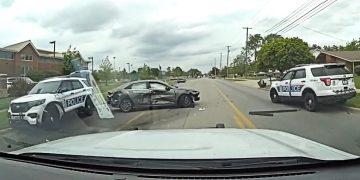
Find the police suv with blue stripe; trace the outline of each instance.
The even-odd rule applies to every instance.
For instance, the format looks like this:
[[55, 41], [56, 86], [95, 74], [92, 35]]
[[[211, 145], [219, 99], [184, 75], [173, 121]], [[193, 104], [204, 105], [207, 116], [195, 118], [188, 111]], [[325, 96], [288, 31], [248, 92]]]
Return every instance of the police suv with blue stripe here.
[[16, 99], [12, 100], [8, 111], [9, 115], [9, 122], [12, 127], [17, 127], [16, 125], [25, 123], [31, 125], [42, 125], [47, 128], [59, 128], [60, 122], [65, 113], [76, 109], [80, 113], [89, 116], [93, 114], [94, 108], [91, 97], [93, 89], [86, 80], [86, 79], [74, 77], [56, 77], [40, 81], [37, 85], [33, 87], [29, 94]]
[[270, 89], [270, 97], [272, 102], [277, 103], [285, 101], [302, 101], [307, 111], [315, 111], [319, 103], [327, 104], [336, 103], [345, 103], [347, 100], [356, 96], [356, 89], [353, 74], [348, 70], [346, 68], [344, 64], [310, 64], [308, 65], [300, 65], [287, 71], [281, 79], [282, 80], [273, 82]]

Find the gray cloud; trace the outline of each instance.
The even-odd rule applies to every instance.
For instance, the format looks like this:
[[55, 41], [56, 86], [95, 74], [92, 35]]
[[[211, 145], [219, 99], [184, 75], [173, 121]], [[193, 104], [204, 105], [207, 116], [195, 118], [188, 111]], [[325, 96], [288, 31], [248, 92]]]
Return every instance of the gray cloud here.
[[7, 7], [11, 7], [11, 6], [14, 2], [16, 0], [0, 0], [0, 6]]
[[42, 25], [45, 27], [54, 29], [58, 31], [64, 31], [69, 30], [75, 33], [89, 32], [99, 30], [104, 28], [104, 26], [113, 21], [117, 18], [120, 12], [116, 7], [116, 5], [109, 1], [98, 1], [94, 2], [88, 2], [85, 4], [71, 5], [61, 10], [51, 17], [43, 22]]
[[159, 57], [167, 55], [172, 55], [172, 51], [176, 48], [180, 48], [179, 46], [183, 46], [182, 48], [186, 49], [186, 45], [202, 40], [209, 33], [200, 31], [201, 32], [191, 31], [191, 28], [183, 28], [174, 24], [170, 23], [163, 22], [161, 23], [157, 23], [147, 27], [145, 31], [138, 36], [137, 42], [139, 43], [139, 47], [136, 52], [141, 56], [154, 56]]

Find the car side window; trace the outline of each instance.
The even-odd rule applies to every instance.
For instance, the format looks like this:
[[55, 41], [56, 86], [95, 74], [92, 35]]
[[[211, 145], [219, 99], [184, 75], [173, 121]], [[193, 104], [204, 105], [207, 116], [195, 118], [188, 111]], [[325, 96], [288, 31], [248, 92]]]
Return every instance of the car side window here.
[[289, 71], [291, 72], [287, 72], [282, 79], [282, 81], [287, 80], [288, 80], [292, 77], [293, 73], [293, 71]]
[[73, 87], [71, 81], [65, 80], [67, 81], [63, 81], [59, 89], [60, 92], [65, 92], [73, 90]]
[[303, 70], [298, 70], [296, 71], [293, 79], [299, 79], [306, 78], [306, 76], [305, 69], [301, 69]]
[[150, 84], [150, 88], [157, 90], [164, 90], [165, 92], [166, 88], [166, 85], [164, 85], [160, 83], [157, 83], [153, 82], [151, 83]]
[[135, 89], [139, 90], [140, 89], [147, 89], [147, 87], [146, 83], [135, 83], [131, 85], [131, 89]]
[[72, 82], [71, 80], [73, 87], [73, 89], [81, 89], [85, 87], [77, 80], [73, 80]]

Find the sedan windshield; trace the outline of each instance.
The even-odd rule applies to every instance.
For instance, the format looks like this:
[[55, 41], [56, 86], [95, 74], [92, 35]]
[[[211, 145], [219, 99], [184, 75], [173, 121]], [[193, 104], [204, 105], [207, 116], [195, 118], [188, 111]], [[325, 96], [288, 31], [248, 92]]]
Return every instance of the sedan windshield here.
[[59, 87], [61, 83], [61, 81], [52, 81], [48, 82], [41, 82], [39, 83], [31, 89], [32, 90], [28, 93], [31, 94], [41, 94], [52, 93], [56, 93], [59, 88]]

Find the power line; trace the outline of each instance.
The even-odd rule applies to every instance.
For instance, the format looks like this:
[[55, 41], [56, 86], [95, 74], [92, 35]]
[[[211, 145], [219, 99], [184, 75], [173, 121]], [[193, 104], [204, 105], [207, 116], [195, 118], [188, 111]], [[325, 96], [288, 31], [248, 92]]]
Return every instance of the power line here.
[[276, 29], [282, 25], [287, 22], [292, 18], [295, 16], [297, 16], [299, 12], [300, 12], [306, 8], [314, 2], [316, 2], [312, 0], [308, 0], [308, 1], [304, 3], [299, 7], [293, 11], [287, 16], [284, 18], [279, 22], [264, 32], [267, 33], [265, 32], [270, 32]]
[[282, 34], [284, 34], [293, 29], [305, 21], [309, 19], [322, 11], [337, 1], [338, 0], [332, 0], [334, 1], [329, 1], [329, 3], [319, 8], [319, 10], [318, 10], [310, 15], [311, 16], [306, 17], [300, 21], [297, 22], [297, 24], [292, 26], [285, 30], [283, 30]]
[[325, 0], [323, 1], [314, 7], [312, 8], [304, 14], [299, 17], [293, 21], [289, 24], [278, 31], [275, 33], [277, 34], [281, 32], [285, 29], [292, 25], [298, 21], [305, 16], [307, 16], [307, 15], [315, 10], [320, 6], [321, 6], [329, 0]]
[[346, 42], [348, 42], [348, 41], [334, 36], [329, 34], [324, 33], [310, 28], [308, 27], [306, 27], [302, 25], [300, 25], [302, 28], [312, 31], [325, 36], [335, 39]]

